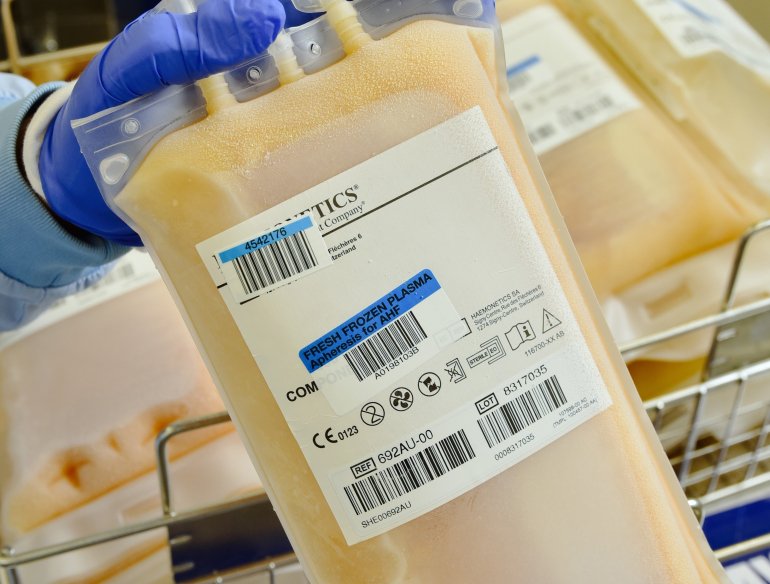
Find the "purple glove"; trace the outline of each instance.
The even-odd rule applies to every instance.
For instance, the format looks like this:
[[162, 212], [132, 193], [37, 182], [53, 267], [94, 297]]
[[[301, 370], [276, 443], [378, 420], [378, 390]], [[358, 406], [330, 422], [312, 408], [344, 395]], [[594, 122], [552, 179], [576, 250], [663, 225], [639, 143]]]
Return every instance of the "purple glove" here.
[[41, 151], [39, 169], [44, 192], [49, 205], [58, 216], [83, 229], [117, 243], [132, 246], [142, 245], [138, 235], [106, 206], [81, 151], [69, 122], [157, 91], [168, 85], [187, 84], [231, 68], [264, 52], [284, 26], [284, 8], [279, 0], [208, 0], [200, 5], [197, 13], [185, 14], [162, 13], [144, 15], [132, 23], [93, 59], [77, 82], [71, 96], [48, 128]]

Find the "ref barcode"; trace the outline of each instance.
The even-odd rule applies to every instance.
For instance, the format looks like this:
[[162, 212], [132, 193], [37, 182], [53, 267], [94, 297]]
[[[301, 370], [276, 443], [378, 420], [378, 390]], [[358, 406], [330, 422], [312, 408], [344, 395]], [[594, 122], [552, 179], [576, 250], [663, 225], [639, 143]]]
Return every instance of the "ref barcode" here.
[[243, 255], [232, 260], [233, 265], [245, 293], [251, 294], [317, 266], [317, 258], [303, 230], [290, 236]]
[[346, 353], [344, 357], [356, 376], [359, 382], [367, 378], [380, 369], [397, 359], [426, 338], [427, 336], [413, 312], [409, 311], [387, 326], [381, 331], [373, 335]]
[[547, 414], [566, 404], [567, 400], [556, 377], [552, 376], [531, 389], [518, 396], [511, 401], [504, 404], [499, 408], [485, 415], [477, 421], [489, 447], [493, 447], [533, 424]]
[[442, 476], [475, 458], [475, 454], [464, 430], [460, 430], [415, 454], [391, 466], [378, 471], [343, 488], [357, 516], [376, 508], [412, 491]]

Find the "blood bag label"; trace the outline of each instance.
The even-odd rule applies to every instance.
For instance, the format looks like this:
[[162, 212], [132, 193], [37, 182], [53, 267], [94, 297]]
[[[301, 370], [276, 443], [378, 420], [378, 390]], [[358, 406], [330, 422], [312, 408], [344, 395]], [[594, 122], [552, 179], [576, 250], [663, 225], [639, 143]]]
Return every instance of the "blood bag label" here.
[[[464, 493], [544, 447], [610, 405], [611, 400], [514, 181], [500, 153], [481, 109], [477, 106], [196, 246], [299, 444], [349, 544], [360, 542], [418, 517]], [[239, 301], [241, 281], [222, 274], [222, 260], [247, 250], [241, 246], [270, 227], [312, 214], [316, 234], [334, 260], [329, 266], [244, 302]]]
[[0, 334], [0, 350], [26, 337], [75, 315], [156, 281], [161, 278], [149, 254], [136, 250], [132, 250], [115, 263], [114, 267], [100, 280], [89, 287], [75, 294], [61, 298], [30, 323], [16, 330]]
[[758, 74], [770, 79], [770, 45], [755, 31], [750, 27], [732, 7], [722, 0], [633, 0], [679, 54], [685, 58], [694, 58], [713, 52], [722, 52]]
[[640, 102], [564, 16], [552, 6], [539, 6], [531, 9], [501, 24], [506, 58], [509, 93], [522, 119], [535, 152], [540, 155], [630, 111], [641, 106]]

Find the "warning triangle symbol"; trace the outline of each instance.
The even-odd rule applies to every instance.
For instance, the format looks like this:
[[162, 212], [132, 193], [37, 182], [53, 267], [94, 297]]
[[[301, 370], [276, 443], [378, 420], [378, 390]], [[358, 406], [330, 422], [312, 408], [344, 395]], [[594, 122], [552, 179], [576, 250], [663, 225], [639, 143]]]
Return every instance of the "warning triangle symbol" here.
[[543, 333], [547, 332], [561, 324], [561, 321], [552, 314], [544, 309], [543, 312]]

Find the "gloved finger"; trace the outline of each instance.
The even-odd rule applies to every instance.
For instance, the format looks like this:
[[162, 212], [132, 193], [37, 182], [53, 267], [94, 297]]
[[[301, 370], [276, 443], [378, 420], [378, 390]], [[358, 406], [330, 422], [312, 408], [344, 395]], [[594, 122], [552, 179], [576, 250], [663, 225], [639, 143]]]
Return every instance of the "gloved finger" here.
[[48, 203], [58, 216], [81, 228], [115, 242], [128, 245], [141, 245], [139, 238], [124, 222], [107, 207], [82, 156], [70, 124], [72, 120], [79, 119], [161, 89], [166, 85], [190, 83], [235, 66], [262, 53], [275, 38], [283, 26], [285, 15], [280, 0], [208, 0], [200, 5], [199, 12], [190, 14], [148, 14], [131, 24], [91, 62], [75, 85], [72, 94], [48, 128], [41, 151], [39, 165], [41, 179]]
[[259, 55], [273, 42], [284, 24], [285, 12], [280, 0], [208, 0], [200, 5], [197, 13], [183, 14], [163, 13], [146, 15], [131, 24], [105, 49], [97, 69], [107, 102], [104, 107], [110, 107], [159, 90], [168, 85], [191, 83], [232, 67]]

